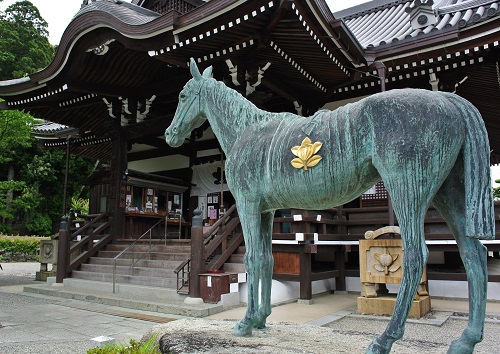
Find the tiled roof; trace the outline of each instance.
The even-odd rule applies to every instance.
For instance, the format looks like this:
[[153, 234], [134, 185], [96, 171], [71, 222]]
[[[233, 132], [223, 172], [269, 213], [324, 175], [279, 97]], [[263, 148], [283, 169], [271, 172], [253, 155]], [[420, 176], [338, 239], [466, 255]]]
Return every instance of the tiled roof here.
[[364, 49], [368, 49], [405, 40], [410, 40], [418, 36], [455, 27], [462, 28], [487, 20], [495, 16], [500, 16], [500, 1], [490, 0], [437, 0], [432, 7], [437, 22], [422, 28], [413, 28], [410, 22], [410, 15], [405, 9], [415, 7], [419, 0], [377, 1], [376, 0], [333, 14], [337, 18], [341, 18], [352, 32]]
[[102, 0], [89, 3], [81, 8], [79, 12], [75, 16], [75, 18], [82, 14], [87, 12], [100, 11], [106, 12], [120, 20], [122, 22], [131, 25], [141, 25], [152, 21], [160, 16], [160, 14], [125, 1], [107, 0]]
[[43, 121], [43, 123], [40, 123], [35, 125], [34, 134], [36, 135], [40, 134], [41, 135], [53, 134], [57, 133], [60, 134], [64, 132], [69, 131], [75, 130], [74, 128], [68, 127], [68, 126], [56, 123], [47, 121]]

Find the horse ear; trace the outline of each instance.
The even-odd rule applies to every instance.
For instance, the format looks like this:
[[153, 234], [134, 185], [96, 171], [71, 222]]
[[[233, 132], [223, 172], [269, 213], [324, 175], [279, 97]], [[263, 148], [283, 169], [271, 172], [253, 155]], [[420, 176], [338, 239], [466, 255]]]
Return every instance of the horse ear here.
[[191, 57], [190, 62], [190, 70], [191, 74], [195, 80], [197, 80], [201, 79], [202, 75], [200, 73], [196, 63], [193, 57], [192, 59]]
[[211, 66], [207, 67], [203, 72], [202, 77], [205, 78], [212, 78], [212, 71], [213, 67]]

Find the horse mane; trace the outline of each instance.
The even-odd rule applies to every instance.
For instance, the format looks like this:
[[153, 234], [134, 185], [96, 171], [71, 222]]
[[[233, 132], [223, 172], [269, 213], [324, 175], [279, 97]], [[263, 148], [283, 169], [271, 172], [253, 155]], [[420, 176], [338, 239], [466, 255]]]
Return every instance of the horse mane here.
[[273, 112], [269, 112], [259, 108], [237, 91], [226, 86], [223, 82], [213, 79], [206, 89], [207, 96], [214, 104], [217, 109], [223, 114], [228, 117], [233, 117], [235, 126], [241, 125], [247, 126], [259, 122], [266, 122], [272, 119], [289, 119], [298, 117], [298, 115], [287, 112], [281, 112], [277, 113]]

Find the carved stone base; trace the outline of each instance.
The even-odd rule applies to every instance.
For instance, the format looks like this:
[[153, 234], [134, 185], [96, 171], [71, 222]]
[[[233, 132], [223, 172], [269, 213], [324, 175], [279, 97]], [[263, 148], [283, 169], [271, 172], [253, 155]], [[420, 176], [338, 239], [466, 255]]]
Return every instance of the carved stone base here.
[[[357, 307], [358, 313], [366, 314], [381, 315], [392, 316], [396, 300], [396, 295], [393, 294], [369, 298], [360, 296], [357, 301], [358, 306]], [[420, 296], [419, 299], [414, 299], [410, 312], [409, 317], [419, 319], [431, 311], [431, 305], [430, 296]]]
[[47, 281], [47, 278], [56, 276], [56, 272], [53, 270], [51, 271], [40, 271], [36, 272], [35, 280], [40, 281]]

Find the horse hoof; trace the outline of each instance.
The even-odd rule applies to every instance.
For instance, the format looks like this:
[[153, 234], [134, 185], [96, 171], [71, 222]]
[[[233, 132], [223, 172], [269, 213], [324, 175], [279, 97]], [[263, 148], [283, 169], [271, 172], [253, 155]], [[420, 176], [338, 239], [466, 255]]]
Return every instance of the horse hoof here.
[[241, 337], [250, 336], [252, 335], [252, 328], [253, 326], [249, 324], [242, 320], [243, 321], [238, 321], [233, 329], [232, 334], [235, 336]]
[[461, 340], [462, 339], [457, 339], [452, 342], [447, 352], [447, 354], [471, 354], [473, 353], [474, 345], [467, 341]]
[[374, 339], [366, 351], [366, 354], [387, 354], [389, 353], [391, 348], [387, 348], [379, 343], [377, 339]]
[[260, 324], [258, 323], [254, 324], [254, 328], [259, 330], [263, 330], [267, 328], [265, 322]]

